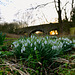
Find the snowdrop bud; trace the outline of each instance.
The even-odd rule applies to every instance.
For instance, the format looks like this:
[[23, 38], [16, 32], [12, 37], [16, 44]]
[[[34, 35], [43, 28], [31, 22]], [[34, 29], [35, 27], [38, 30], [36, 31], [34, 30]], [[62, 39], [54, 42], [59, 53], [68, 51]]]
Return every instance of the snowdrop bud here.
[[36, 47], [34, 47], [34, 50], [36, 50]]
[[16, 41], [12, 43], [14, 44], [18, 43], [16, 42]]
[[30, 41], [27, 42], [30, 43]]
[[14, 47], [17, 47], [17, 45], [14, 45]]
[[32, 39], [32, 34], [31, 37]]
[[61, 40], [61, 38], [58, 39]]
[[23, 51], [25, 51], [25, 47], [24, 46]]
[[48, 39], [48, 35], [46, 38]]
[[42, 43], [42, 46], [44, 46], [44, 43]]
[[54, 50], [57, 49], [57, 46], [52, 46], [53, 51]]
[[13, 46], [14, 45], [11, 45], [11, 49]]
[[65, 45], [64, 45], [65, 47], [67, 46]]
[[27, 43], [29, 41], [27, 38]]
[[45, 41], [45, 44], [47, 44], [47, 41]]
[[32, 42], [30, 46], [32, 47]]
[[27, 43], [25, 43], [25, 46], [27, 46]]
[[23, 43], [22, 47], [26, 46], [24, 45]]
[[36, 42], [34, 42], [34, 45], [36, 45]]
[[21, 53], [23, 53], [23, 50], [21, 50]]
[[69, 42], [72, 43], [72, 41]]
[[40, 44], [40, 40], [38, 43]]
[[38, 42], [39, 42], [38, 38], [37, 41]]

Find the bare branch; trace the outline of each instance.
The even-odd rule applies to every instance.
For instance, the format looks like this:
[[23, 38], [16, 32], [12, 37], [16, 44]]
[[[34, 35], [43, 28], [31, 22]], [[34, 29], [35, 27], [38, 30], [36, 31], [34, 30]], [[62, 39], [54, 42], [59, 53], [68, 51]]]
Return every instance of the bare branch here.
[[56, 0], [54, 0], [55, 7], [57, 12], [58, 12], [56, 4]]
[[42, 8], [47, 5], [51, 3], [55, 3], [53, 2], [49, 2], [45, 4], [38, 5], [35, 7], [33, 7], [26, 10], [33, 10], [38, 8]]
[[72, 10], [73, 8], [74, 0], [72, 0]]
[[64, 6], [62, 8], [63, 10], [64, 8], [69, 2], [70, 1], [66, 2]]

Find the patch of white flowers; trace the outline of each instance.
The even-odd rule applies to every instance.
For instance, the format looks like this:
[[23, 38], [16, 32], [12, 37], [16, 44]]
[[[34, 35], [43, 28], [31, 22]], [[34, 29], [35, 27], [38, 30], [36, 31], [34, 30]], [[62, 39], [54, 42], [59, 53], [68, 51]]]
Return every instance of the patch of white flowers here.
[[[31, 36], [30, 38], [24, 39], [25, 38], [21, 39], [20, 39], [12, 43], [11, 47], [17, 48], [20, 44], [22, 45], [21, 48], [21, 53], [25, 52], [26, 50], [33, 49], [35, 51], [39, 49], [41, 45], [41, 48], [48, 48], [44, 46], [47, 46], [47, 44], [49, 48], [51, 48], [53, 50], [58, 50], [56, 51], [61, 50], [62, 50], [63, 46], [65, 47], [73, 43], [74, 42], [75, 42], [75, 40], [73, 40], [73, 42], [69, 39], [67, 38], [60, 38], [52, 39], [47, 36], [48, 37], [39, 37]], [[50, 46], [51, 47], [49, 47], [49, 46]]]

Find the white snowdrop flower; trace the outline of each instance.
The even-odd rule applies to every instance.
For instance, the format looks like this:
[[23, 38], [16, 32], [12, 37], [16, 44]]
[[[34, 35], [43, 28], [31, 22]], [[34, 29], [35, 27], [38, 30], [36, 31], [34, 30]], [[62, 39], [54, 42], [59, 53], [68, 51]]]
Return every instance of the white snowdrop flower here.
[[22, 50], [25, 51], [25, 47], [22, 47]]
[[36, 45], [36, 42], [34, 42], [34, 45]]
[[27, 46], [27, 43], [25, 43], [25, 46]]
[[32, 34], [31, 37], [32, 39]]
[[54, 50], [57, 49], [57, 46], [52, 46], [53, 51]]
[[67, 40], [66, 43], [67, 44], [68, 44]]
[[16, 41], [12, 43], [14, 44], [18, 43], [16, 42]]
[[11, 45], [11, 49], [13, 46], [14, 45]]
[[60, 43], [59, 46], [61, 49], [63, 47], [63, 43]]
[[17, 46], [18, 45], [14, 45], [15, 49]]
[[28, 42], [29, 42], [28, 38], [27, 41]]
[[61, 38], [58, 39], [61, 40]]
[[46, 39], [44, 43], [47, 44], [47, 43]]
[[73, 40], [73, 43], [75, 43], [75, 40]]
[[32, 42], [30, 46], [32, 47], [33, 43], [32, 45]]
[[24, 50], [25, 52], [25, 47], [22, 47], [21, 52], [22, 54]]
[[67, 37], [65, 40], [70, 41]]
[[70, 45], [70, 43], [66, 43], [69, 45]]
[[36, 50], [36, 47], [34, 47], [34, 50]]
[[42, 43], [42, 46], [44, 46], [44, 43]]
[[24, 45], [23, 43], [22, 47], [26, 46]]
[[65, 47], [67, 46], [65, 45], [64, 45]]
[[30, 43], [29, 39], [28, 42], [29, 43]]
[[39, 42], [38, 38], [37, 41], [38, 42]]
[[62, 37], [62, 40], [66, 39]]
[[23, 50], [21, 50], [21, 53], [23, 53]]
[[40, 40], [38, 42], [40, 45]]
[[70, 42], [71, 43], [72, 43], [71, 39]]
[[48, 35], [46, 38], [48, 39]]

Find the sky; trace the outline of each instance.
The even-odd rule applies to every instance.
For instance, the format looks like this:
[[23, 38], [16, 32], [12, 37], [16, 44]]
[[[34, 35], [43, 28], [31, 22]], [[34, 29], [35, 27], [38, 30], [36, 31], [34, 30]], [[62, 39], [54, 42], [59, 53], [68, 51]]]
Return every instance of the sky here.
[[[18, 23], [18, 21], [22, 22], [26, 21], [28, 25], [35, 25], [47, 23], [52, 23], [57, 22], [58, 15], [55, 8], [54, 3], [52, 3], [54, 0], [0, 0], [0, 15], [2, 18], [2, 20], [0, 22], [9, 22], [7, 23], [13, 22], [13, 20], [17, 21]], [[71, 0], [61, 0], [61, 9], [65, 4], [65, 3], [69, 1], [70, 2], [66, 5], [66, 9], [68, 18], [70, 18], [71, 4]], [[37, 9], [29, 10], [27, 9], [34, 8], [39, 5], [44, 4], [48, 3], [50, 4], [47, 5], [43, 7], [38, 7]], [[65, 14], [64, 16], [64, 11], [62, 11], [62, 18], [64, 18]], [[14, 15], [18, 13], [19, 13], [18, 15]], [[50, 3], [48, 2], [52, 2]], [[28, 17], [29, 15], [29, 19]]]

